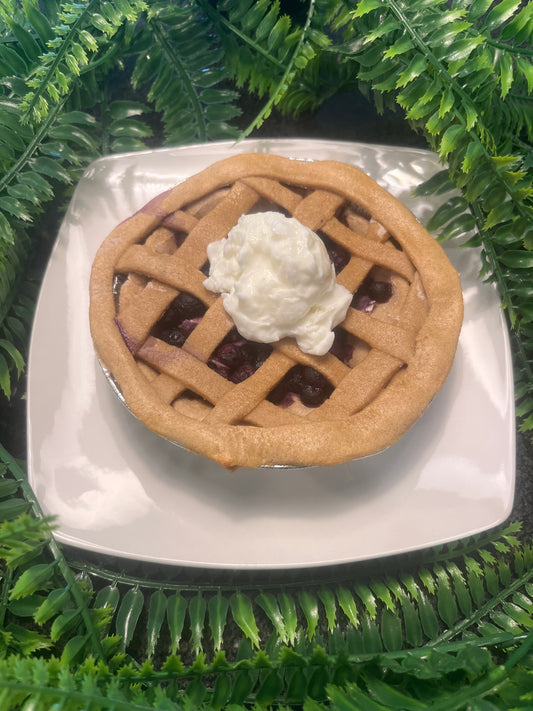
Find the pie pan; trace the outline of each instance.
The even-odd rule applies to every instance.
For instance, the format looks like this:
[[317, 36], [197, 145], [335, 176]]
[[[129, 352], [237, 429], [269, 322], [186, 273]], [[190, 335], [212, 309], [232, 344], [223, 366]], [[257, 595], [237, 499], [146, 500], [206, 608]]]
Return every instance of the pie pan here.
[[330, 158], [356, 164], [405, 203], [423, 223], [446, 196], [419, 199], [411, 190], [441, 168], [435, 155], [426, 151], [365, 144], [286, 139], [212, 144], [102, 158], [89, 167], [75, 190], [44, 277], [35, 318], [28, 365], [28, 478], [45, 513], [57, 515], [57, 540], [85, 549], [140, 560], [209, 568], [270, 569], [328, 565], [390, 555], [451, 541], [493, 527], [506, 519], [512, 507], [515, 469], [513, 380], [507, 331], [496, 289], [478, 281], [479, 255], [475, 250], [446, 246], [446, 252], [461, 276], [465, 314], [455, 361], [446, 383], [419, 420], [401, 441], [376, 456], [335, 466], [300, 469], [239, 469], [232, 474], [205, 458], [190, 453], [157, 436], [132, 417], [113, 392], [94, 354], [88, 323], [88, 285], [90, 268], [103, 234], [155, 196], [218, 159], [239, 151], [263, 151], [299, 158]]

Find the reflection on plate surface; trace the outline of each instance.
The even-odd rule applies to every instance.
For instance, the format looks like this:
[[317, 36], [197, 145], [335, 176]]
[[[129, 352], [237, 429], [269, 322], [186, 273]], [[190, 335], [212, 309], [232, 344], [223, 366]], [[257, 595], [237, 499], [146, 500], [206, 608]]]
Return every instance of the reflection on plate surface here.
[[45, 512], [58, 515], [57, 539], [81, 548], [144, 560], [205, 567], [255, 569], [319, 566], [395, 554], [453, 540], [495, 526], [508, 516], [513, 502], [515, 462], [513, 381], [507, 331], [495, 289], [477, 281], [479, 258], [474, 249], [446, 248], [461, 277], [465, 301], [465, 318], [454, 365], [446, 383], [417, 424], [395, 445], [375, 456], [333, 467], [240, 469], [231, 474], [209, 460], [185, 451], [151, 432], [133, 417], [114, 394], [95, 356], [88, 325], [88, 283], [91, 264], [98, 246], [114, 226], [156, 195], [219, 159], [237, 151], [271, 152], [302, 159], [336, 159], [358, 166], [405, 203], [423, 223], [444, 198], [413, 198], [412, 188], [440, 169], [439, 161], [430, 151], [331, 141], [276, 139], [246, 141], [236, 146], [228, 142], [113, 156], [96, 161], [86, 171], [76, 189], [47, 268], [36, 313], [29, 360], [28, 445], [29, 480]]

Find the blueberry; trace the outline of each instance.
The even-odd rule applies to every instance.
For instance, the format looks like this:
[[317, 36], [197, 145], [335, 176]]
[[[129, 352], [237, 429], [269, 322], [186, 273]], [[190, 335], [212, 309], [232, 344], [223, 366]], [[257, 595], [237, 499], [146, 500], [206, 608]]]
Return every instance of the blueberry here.
[[190, 319], [202, 316], [205, 312], [206, 308], [202, 302], [193, 295], [186, 292], [181, 292], [173, 302], [182, 314], [182, 318], [186, 318]]
[[286, 379], [283, 379], [271, 392], [268, 399], [275, 404], [281, 404], [288, 395], [289, 393]]
[[322, 387], [305, 384], [300, 391], [300, 398], [303, 404], [308, 407], [316, 407], [323, 403], [326, 397], [326, 393]]
[[256, 359], [256, 344], [246, 341], [240, 346], [241, 355], [243, 362], [253, 367]]
[[329, 258], [333, 265], [337, 274], [344, 268], [350, 259], [350, 252], [348, 251], [342, 246], [331, 239], [324, 233], [318, 233], [324, 244], [328, 253]]
[[316, 407], [324, 402], [324, 401], [331, 393], [333, 389], [327, 378], [313, 368], [308, 366], [298, 365], [293, 367], [271, 392], [269, 398], [270, 401], [282, 407], [287, 406], [292, 402], [294, 395], [299, 396], [302, 403], [307, 407]]
[[373, 310], [376, 302], [366, 293], [358, 290], [354, 295], [351, 305], [357, 310], [367, 313], [371, 313]]
[[230, 375], [230, 369], [224, 365], [220, 362], [215, 360], [210, 360], [208, 363], [209, 367], [216, 371], [218, 374], [227, 379], [229, 379]]
[[229, 342], [238, 342], [242, 345], [244, 342], [242, 338], [235, 327], [228, 332], [228, 333], [224, 339], [226, 343]]
[[353, 345], [348, 341], [346, 332], [342, 329], [335, 329], [335, 338], [332, 346], [329, 352], [347, 365], [350, 365], [351, 359], [353, 355]]
[[215, 358], [224, 365], [230, 368], [235, 368], [243, 364], [244, 356], [242, 349], [234, 343], [225, 343], [218, 347], [215, 354]]
[[177, 347], [181, 347], [185, 341], [186, 336], [178, 329], [170, 329], [160, 333], [159, 338], [169, 344]]
[[272, 351], [271, 345], [248, 342], [240, 336], [236, 330], [232, 330], [215, 350], [208, 364], [226, 378], [235, 383], [241, 382], [249, 377], [261, 366]]
[[386, 303], [392, 296], [392, 285], [390, 282], [382, 281], [377, 281], [371, 280], [366, 288], [367, 295], [373, 300], [378, 303]]
[[237, 384], [244, 381], [253, 374], [254, 370], [252, 366], [248, 364], [243, 364], [229, 374], [229, 380]]
[[187, 337], [194, 329], [197, 325], [201, 318], [188, 318], [190, 319], [185, 319], [181, 322], [179, 326], [179, 330]]
[[288, 389], [293, 391], [299, 394], [304, 384], [302, 373], [302, 369], [297, 366], [290, 370], [286, 377], [287, 385]]
[[156, 326], [162, 327], [161, 329], [177, 327], [181, 322], [183, 320], [184, 316], [179, 306], [180, 305], [176, 303], [175, 299], [169, 306], [164, 313]]
[[182, 291], [170, 304], [159, 320], [154, 326], [151, 333], [152, 335], [176, 346], [181, 346], [186, 338], [192, 331], [198, 323], [205, 312], [206, 308], [202, 302], [192, 295]]
[[330, 260], [333, 264], [337, 274], [345, 267], [348, 262], [350, 258], [350, 253], [338, 244], [328, 246], [328, 253]]
[[322, 388], [326, 387], [327, 381], [325, 377], [319, 372], [313, 368], [308, 366], [304, 366], [302, 370], [302, 380], [304, 385], [308, 385], [313, 387]]
[[254, 365], [255, 369], [259, 368], [268, 358], [272, 351], [272, 347], [267, 344], [257, 344], [255, 352], [255, 358]]

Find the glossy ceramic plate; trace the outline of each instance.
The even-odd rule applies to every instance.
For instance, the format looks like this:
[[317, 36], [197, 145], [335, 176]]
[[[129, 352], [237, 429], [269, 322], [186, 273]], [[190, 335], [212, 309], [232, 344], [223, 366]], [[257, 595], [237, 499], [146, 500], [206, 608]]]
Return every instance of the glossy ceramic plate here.
[[479, 257], [473, 249], [448, 248], [448, 254], [461, 275], [465, 302], [465, 317], [454, 365], [447, 381], [420, 420], [396, 445], [375, 456], [333, 467], [240, 469], [232, 474], [203, 457], [186, 452], [148, 430], [120, 403], [95, 357], [88, 325], [88, 283], [91, 264], [98, 246], [111, 229], [153, 197], [220, 158], [239, 151], [271, 152], [304, 159], [335, 159], [357, 165], [405, 203], [422, 222], [432, 214], [437, 202], [412, 197], [412, 188], [441, 168], [435, 156], [427, 151], [364, 144], [285, 139], [210, 144], [114, 156], [98, 160], [89, 167], [77, 187], [63, 223], [44, 278], [33, 329], [29, 362], [28, 442], [30, 482], [45, 513], [58, 516], [57, 539], [80, 548], [142, 560], [214, 568], [263, 569], [329, 565], [395, 554], [447, 542], [493, 527], [507, 518], [513, 503], [515, 464], [513, 384], [508, 336], [495, 289], [478, 281]]

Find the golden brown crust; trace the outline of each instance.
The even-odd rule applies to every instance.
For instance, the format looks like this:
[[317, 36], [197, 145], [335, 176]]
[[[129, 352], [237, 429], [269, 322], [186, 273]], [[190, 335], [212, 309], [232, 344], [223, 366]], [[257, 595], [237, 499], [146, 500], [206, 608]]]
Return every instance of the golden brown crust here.
[[[333, 161], [306, 162], [265, 154], [243, 154], [220, 161], [151, 202], [119, 226], [103, 242], [94, 260], [90, 283], [90, 326], [97, 353], [104, 366], [110, 371], [131, 411], [152, 430], [231, 469], [239, 466], [333, 464], [378, 452], [397, 441], [416, 421], [445, 380], [454, 358], [462, 320], [462, 299], [459, 278], [441, 247], [431, 238], [405, 206], [356, 168]], [[395, 297], [369, 315], [351, 308], [341, 327], [358, 343], [358, 357], [350, 367], [331, 354], [319, 357], [303, 354], [289, 338], [274, 345], [273, 352], [255, 373], [236, 386], [206, 365], [209, 355], [233, 326], [218, 297], [202, 286], [207, 243], [225, 237], [240, 215], [266, 203], [288, 213], [350, 251], [352, 257], [337, 279], [354, 293], [371, 268], [387, 270], [395, 285]], [[295, 363], [306, 363], [325, 375], [336, 388], [323, 405], [315, 408], [281, 408], [266, 400], [269, 392]], [[181, 348], [175, 348], [150, 335], [151, 327], [181, 290], [197, 296], [209, 310]], [[131, 274], [120, 294], [118, 312], [113, 287], [115, 273]], [[188, 390], [201, 397], [191, 404], [179, 398]], [[179, 246], [172, 240], [177, 229], [185, 239]], [[346, 206], [348, 218], [339, 217]]]

